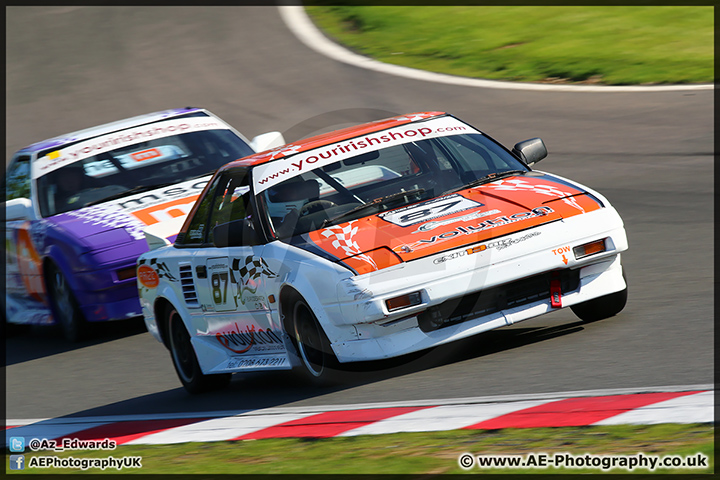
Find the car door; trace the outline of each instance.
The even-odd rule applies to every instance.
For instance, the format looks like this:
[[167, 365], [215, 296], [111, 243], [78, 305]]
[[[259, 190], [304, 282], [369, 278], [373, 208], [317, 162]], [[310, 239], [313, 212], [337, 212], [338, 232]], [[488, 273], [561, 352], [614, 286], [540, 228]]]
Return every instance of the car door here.
[[198, 298], [210, 336], [232, 355], [231, 367], [275, 367], [288, 365], [280, 326], [273, 318], [272, 304], [268, 301], [270, 285], [277, 277], [263, 258], [264, 246], [257, 241], [257, 235], [244, 235], [236, 228], [230, 228], [230, 236], [219, 242], [215, 235], [224, 228], [222, 235], [228, 235], [228, 226], [241, 225], [245, 228], [245, 233], [254, 233], [254, 218], [247, 179], [244, 170], [220, 178], [208, 217], [207, 228], [203, 227], [205, 238], [204, 246], [196, 251], [191, 260], [198, 285]]

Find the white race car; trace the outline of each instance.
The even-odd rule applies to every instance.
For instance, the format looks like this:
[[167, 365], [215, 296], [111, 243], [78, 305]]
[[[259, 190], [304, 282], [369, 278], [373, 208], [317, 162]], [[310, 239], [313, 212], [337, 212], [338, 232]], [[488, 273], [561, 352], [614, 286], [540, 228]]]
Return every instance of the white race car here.
[[[602, 195], [567, 179], [528, 168], [548, 154], [540, 138], [517, 143], [511, 152], [465, 122], [443, 112], [425, 112], [391, 118], [325, 134], [237, 160], [218, 170], [191, 211], [174, 244], [154, 249], [139, 257], [137, 275], [142, 309], [149, 331], [168, 348], [180, 380], [190, 393], [226, 386], [233, 372], [302, 368], [312, 380], [325, 378], [343, 363], [390, 358], [440, 345], [567, 307], [587, 322], [615, 315], [624, 308], [628, 294], [620, 254], [629, 247], [621, 217]], [[160, 245], [154, 237], [162, 232], [146, 232], [149, 245]]]

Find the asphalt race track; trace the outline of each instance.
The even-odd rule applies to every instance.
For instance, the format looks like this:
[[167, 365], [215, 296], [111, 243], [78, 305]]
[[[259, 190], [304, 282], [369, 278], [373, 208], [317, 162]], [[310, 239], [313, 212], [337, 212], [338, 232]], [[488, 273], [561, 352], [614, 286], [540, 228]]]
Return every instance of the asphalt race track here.
[[302, 405], [328, 405], [622, 388], [707, 384], [713, 383], [713, 90], [622, 93], [541, 92], [460, 87], [394, 77], [329, 60], [297, 41], [284, 25], [275, 7], [80, 7], [7, 7], [6, 154], [45, 138], [118, 119], [172, 107], [197, 106], [208, 108], [250, 137], [271, 130], [281, 130], [289, 141], [319, 132], [397, 114], [428, 110], [449, 111], [508, 145], [537, 135], [545, 140], [551, 155], [536, 167], [577, 180], [602, 192], [617, 208], [626, 224], [631, 249], [623, 257], [630, 286], [629, 306], [614, 319], [583, 325], [569, 310], [556, 313], [398, 361], [380, 362], [354, 369], [340, 386], [321, 388], [304, 385], [292, 372], [237, 375], [227, 391], [192, 397], [181, 388], [166, 350], [143, 330], [141, 321], [99, 327], [94, 339], [73, 346], [47, 330], [24, 332], [7, 340], [7, 418], [30, 419], [53, 417], [219, 411]]

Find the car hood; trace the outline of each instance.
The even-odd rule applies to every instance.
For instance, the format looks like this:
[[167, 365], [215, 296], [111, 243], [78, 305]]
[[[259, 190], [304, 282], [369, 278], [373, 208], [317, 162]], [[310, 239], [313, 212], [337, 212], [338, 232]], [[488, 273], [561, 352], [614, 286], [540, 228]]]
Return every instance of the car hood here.
[[[210, 177], [208, 176], [174, 185], [116, 199], [51, 217], [47, 220], [80, 241], [81, 244], [90, 249], [103, 249], [135, 242], [145, 242], [144, 229], [149, 226], [164, 223], [178, 226], [178, 220], [186, 217]], [[173, 243], [180, 227], [165, 232], [167, 240]]]
[[293, 244], [340, 262], [360, 274], [367, 273], [463, 246], [471, 246], [482, 249], [482, 243], [537, 226], [603, 208], [599, 200], [575, 186], [551, 176], [533, 172], [525, 175], [506, 178], [501, 180], [311, 232], [297, 239]]

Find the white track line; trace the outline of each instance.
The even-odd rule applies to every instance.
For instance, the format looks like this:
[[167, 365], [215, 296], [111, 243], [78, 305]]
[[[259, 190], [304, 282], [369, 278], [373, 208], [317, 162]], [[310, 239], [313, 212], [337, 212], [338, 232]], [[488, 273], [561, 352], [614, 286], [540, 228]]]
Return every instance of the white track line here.
[[507, 414], [545, 404], [548, 400], [535, 400], [493, 404], [459, 405], [450, 405], [428, 408], [378, 421], [342, 433], [337, 436], [351, 436], [405, 432], [445, 431], [458, 429]]
[[206, 442], [225, 441], [235, 438], [283, 423], [300, 419], [310, 416], [310, 414], [282, 414], [278, 415], [252, 416], [238, 416], [214, 419], [173, 428], [152, 434], [127, 442], [126, 445], [153, 444], [168, 444], [192, 442]]
[[278, 5], [280, 15], [289, 30], [302, 42], [310, 48], [334, 60], [362, 68], [392, 75], [418, 80], [462, 86], [499, 89], [560, 92], [599, 92], [606, 93], [629, 92], [657, 92], [703, 90], [710, 90], [714, 88], [714, 84], [634, 86], [559, 85], [553, 84], [519, 83], [468, 78], [424, 71], [380, 62], [354, 53], [332, 42], [317, 29], [305, 12], [304, 7], [296, 5]]
[[595, 423], [594, 425], [648, 424], [669, 423], [706, 423], [708, 418], [714, 418], [714, 391], [708, 391], [672, 399], [637, 408], [614, 416]]

